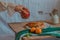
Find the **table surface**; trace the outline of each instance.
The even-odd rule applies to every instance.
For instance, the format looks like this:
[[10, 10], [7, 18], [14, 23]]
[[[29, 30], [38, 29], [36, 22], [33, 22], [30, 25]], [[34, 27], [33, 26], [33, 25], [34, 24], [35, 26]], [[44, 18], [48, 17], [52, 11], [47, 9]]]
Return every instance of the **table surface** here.
[[[16, 22], [14, 23], [8, 23], [10, 27], [14, 32], [18, 33], [20, 31], [25, 29], [24, 26], [24, 25], [28, 23], [29, 22]], [[53, 21], [51, 20], [45, 20], [47, 21], [43, 21], [45, 22], [56, 27], [60, 26], [60, 22], [59, 24], [53, 24]], [[37, 21], [35, 22], [39, 22], [41, 21]]]
[[[11, 29], [16, 33], [18, 33], [20, 31], [25, 29], [24, 26], [24, 25], [28, 23], [29, 22], [15, 22], [13, 23], [8, 23]], [[56, 27], [60, 27], [60, 24], [52, 24], [54, 23], [50, 20], [47, 20], [42, 22], [45, 22]], [[51, 40], [52, 38], [56, 39], [56, 37], [49, 36]], [[37, 21], [35, 22], [39, 22], [41, 21]], [[44, 36], [43, 38], [45, 38]], [[25, 37], [24, 39], [26, 39]], [[48, 39], [48, 36], [47, 37]]]
[[57, 38], [52, 36], [34, 36], [27, 38], [28, 37], [23, 37], [23, 40], [60, 40], [60, 39]]
[[[16, 22], [14, 23], [8, 23], [11, 29], [16, 33], [18, 33], [20, 31], [25, 29], [24, 26], [24, 25], [28, 23], [29, 22]], [[42, 22], [45, 22], [56, 27], [59, 26], [60, 28], [60, 24], [53, 24], [53, 21], [51, 20], [47, 20]], [[48, 40], [51, 40], [49, 39], [54, 40], [52, 39], [56, 40], [56, 37], [51, 36], [50, 35]], [[29, 38], [25, 37], [24, 40]], [[46, 40], [48, 37], [49, 36], [46, 36]], [[42, 37], [37, 37], [37, 39], [40, 38]], [[43, 35], [43, 40], [45, 38]], [[39, 22], [41, 21], [37, 21], [35, 22]], [[34, 39], [36, 38], [35, 36]], [[31, 39], [31, 38], [30, 37], [30, 39]], [[60, 40], [60, 39], [59, 38], [59, 40]]]

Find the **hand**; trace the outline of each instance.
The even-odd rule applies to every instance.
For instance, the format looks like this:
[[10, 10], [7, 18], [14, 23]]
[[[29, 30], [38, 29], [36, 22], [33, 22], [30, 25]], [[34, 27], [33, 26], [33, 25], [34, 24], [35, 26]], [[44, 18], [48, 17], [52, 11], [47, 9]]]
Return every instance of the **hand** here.
[[23, 6], [21, 5], [17, 5], [19, 6], [16, 6], [14, 10], [17, 12], [20, 12], [23, 8]]
[[20, 13], [22, 18], [26, 19], [29, 18], [30, 14], [30, 11], [26, 8], [20, 5], [19, 5], [15, 7], [15, 11]]

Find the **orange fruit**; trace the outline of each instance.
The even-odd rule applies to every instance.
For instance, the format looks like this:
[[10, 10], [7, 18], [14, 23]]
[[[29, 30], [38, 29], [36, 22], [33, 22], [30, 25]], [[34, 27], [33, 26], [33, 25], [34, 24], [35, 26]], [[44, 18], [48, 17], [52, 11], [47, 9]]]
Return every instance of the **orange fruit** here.
[[33, 26], [30, 30], [30, 32], [35, 32], [36, 28], [34, 27]]
[[36, 34], [38, 34], [42, 33], [42, 28], [41, 30], [38, 26], [35, 31]]

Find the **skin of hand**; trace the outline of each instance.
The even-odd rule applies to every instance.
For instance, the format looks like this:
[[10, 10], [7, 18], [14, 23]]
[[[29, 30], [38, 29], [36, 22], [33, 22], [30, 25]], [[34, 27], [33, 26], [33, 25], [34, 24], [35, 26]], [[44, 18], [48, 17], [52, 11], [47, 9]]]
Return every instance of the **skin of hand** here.
[[20, 12], [23, 8], [23, 6], [21, 5], [17, 5], [15, 8], [16, 13], [17, 12]]
[[22, 18], [26, 19], [29, 18], [30, 14], [30, 11], [26, 8], [20, 5], [19, 5], [15, 7], [15, 11], [20, 13]]

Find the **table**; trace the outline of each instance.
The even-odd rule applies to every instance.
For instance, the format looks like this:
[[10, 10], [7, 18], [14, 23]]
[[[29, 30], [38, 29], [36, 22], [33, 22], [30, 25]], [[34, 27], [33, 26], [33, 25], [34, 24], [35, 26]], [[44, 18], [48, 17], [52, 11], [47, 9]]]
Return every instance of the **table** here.
[[[29, 22], [15, 22], [13, 23], [8, 23], [11, 29], [16, 33], [18, 33], [20, 31], [25, 29], [24, 26], [24, 25], [28, 23]], [[47, 20], [42, 22], [45, 22], [56, 27], [59, 27], [60, 26], [60, 22], [59, 24], [53, 24], [53, 21], [51, 20]], [[35, 22], [39, 22], [41, 21], [37, 21]]]
[[[25, 29], [24, 26], [24, 25], [28, 23], [29, 22], [16, 22], [14, 23], [9, 23], [10, 28], [16, 33], [18, 33], [20, 31]], [[53, 24], [53, 21], [51, 20], [46, 20], [42, 22], [45, 22], [56, 27], [59, 27], [60, 26], [60, 22], [59, 24]], [[46, 36], [42, 38], [44, 38], [46, 37], [46, 38], [50, 37], [48, 38], [56, 38], [51, 36], [50, 36]], [[34, 21], [37, 22], [41, 22], [39, 21]], [[27, 39], [26, 36], [25, 38]], [[24, 37], [23, 36], [23, 38], [24, 38]], [[34, 36], [34, 38], [35, 38], [35, 37]], [[41, 38], [41, 37], [40, 36], [40, 38]]]

